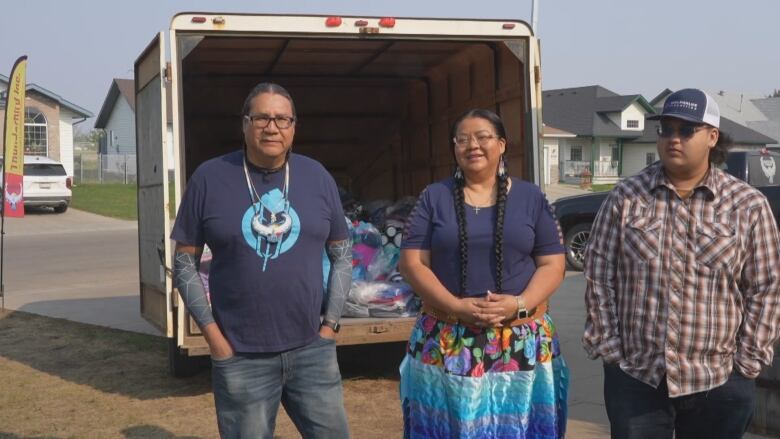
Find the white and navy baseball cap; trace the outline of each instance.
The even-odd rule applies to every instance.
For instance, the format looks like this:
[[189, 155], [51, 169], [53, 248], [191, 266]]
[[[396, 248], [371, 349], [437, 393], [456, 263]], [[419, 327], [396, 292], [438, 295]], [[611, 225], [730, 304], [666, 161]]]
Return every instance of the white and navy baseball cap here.
[[720, 115], [719, 107], [712, 97], [701, 90], [688, 88], [677, 91], [668, 96], [665, 102], [661, 113], [648, 116], [647, 119], [652, 120], [657, 120], [666, 117], [678, 118], [687, 121], [698, 123], [704, 123], [719, 129]]

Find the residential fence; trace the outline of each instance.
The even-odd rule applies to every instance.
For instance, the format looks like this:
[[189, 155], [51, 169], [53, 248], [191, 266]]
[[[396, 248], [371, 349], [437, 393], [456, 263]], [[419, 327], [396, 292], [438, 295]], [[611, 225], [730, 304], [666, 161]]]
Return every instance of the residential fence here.
[[81, 151], [74, 154], [74, 184], [87, 183], [112, 183], [135, 184], [137, 180], [136, 159], [136, 154], [100, 154], [96, 152]]
[[600, 160], [594, 162], [595, 169], [594, 176], [601, 176], [618, 177], [618, 168], [619, 162], [617, 161]]
[[564, 176], [579, 177], [586, 171], [591, 175], [598, 177], [618, 177], [618, 161], [599, 160], [593, 162], [593, 169], [591, 169], [591, 162], [587, 161], [564, 161]]

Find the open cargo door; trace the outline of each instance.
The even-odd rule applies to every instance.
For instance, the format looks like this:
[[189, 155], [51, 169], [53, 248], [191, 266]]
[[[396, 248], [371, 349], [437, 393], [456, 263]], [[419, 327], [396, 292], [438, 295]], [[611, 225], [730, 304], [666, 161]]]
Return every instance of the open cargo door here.
[[142, 316], [158, 328], [168, 337], [173, 337], [173, 325], [170, 271], [166, 268], [170, 262], [171, 246], [167, 235], [170, 228], [168, 186], [168, 169], [165, 142], [167, 130], [164, 35], [160, 32], [135, 61], [136, 138], [137, 142], [137, 189], [139, 249], [140, 303]]
[[548, 168], [542, 166], [543, 160], [539, 157], [543, 152], [543, 142], [542, 135], [543, 133], [541, 67], [541, 56], [540, 39], [533, 37], [529, 37], [528, 74], [529, 78], [527, 82], [530, 87], [529, 94], [530, 108], [527, 113], [529, 118], [528, 123], [529, 129], [526, 131], [530, 137], [526, 140], [527, 144], [532, 146], [530, 163], [532, 182], [544, 188], [544, 183]]

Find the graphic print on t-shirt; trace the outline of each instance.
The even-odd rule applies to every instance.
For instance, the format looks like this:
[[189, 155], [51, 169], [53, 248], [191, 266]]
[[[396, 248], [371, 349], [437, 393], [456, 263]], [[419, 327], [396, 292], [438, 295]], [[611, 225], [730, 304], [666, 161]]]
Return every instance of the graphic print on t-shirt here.
[[[279, 189], [275, 188], [260, 196], [260, 201], [247, 209], [242, 219], [242, 233], [247, 243], [263, 261], [262, 269], [265, 271], [269, 260], [278, 258], [282, 254], [288, 251], [295, 245], [300, 233], [300, 220], [298, 215], [291, 205], [287, 207], [287, 201]], [[292, 222], [291, 229], [280, 238], [277, 242], [273, 242], [255, 232], [252, 226], [252, 222], [256, 214], [259, 214], [258, 219], [263, 226], [272, 227], [279, 224], [287, 214]]]

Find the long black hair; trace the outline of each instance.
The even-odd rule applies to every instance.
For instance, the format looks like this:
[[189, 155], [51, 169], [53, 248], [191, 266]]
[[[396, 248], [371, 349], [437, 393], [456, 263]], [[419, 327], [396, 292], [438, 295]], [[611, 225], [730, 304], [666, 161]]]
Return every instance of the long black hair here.
[[[460, 259], [460, 288], [459, 295], [463, 295], [466, 291], [467, 285], [468, 245], [467, 226], [464, 195], [465, 179], [461, 172], [456, 172], [455, 182], [453, 193], [458, 226], [459, 253]], [[497, 171], [497, 177], [498, 187], [496, 204], [497, 212], [494, 233], [494, 237], [496, 264], [496, 292], [503, 292], [503, 268], [504, 264], [503, 245], [503, 237], [504, 221], [509, 179], [507, 172], [502, 173]], [[500, 139], [506, 140], [506, 131], [503, 123], [499, 116], [491, 111], [483, 109], [473, 109], [464, 113], [456, 119], [451, 128], [451, 140], [456, 137], [459, 126], [465, 119], [480, 118], [489, 122]], [[502, 153], [501, 158], [506, 169], [506, 159]]]

